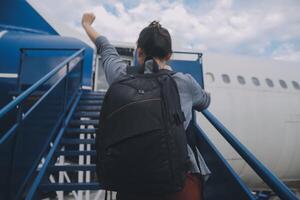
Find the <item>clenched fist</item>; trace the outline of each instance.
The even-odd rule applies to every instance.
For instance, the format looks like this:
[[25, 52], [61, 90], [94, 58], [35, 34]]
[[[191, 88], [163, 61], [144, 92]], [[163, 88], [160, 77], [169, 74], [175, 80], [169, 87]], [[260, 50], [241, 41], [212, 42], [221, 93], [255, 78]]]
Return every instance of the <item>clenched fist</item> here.
[[93, 13], [84, 13], [82, 17], [82, 26], [84, 27], [92, 25], [92, 24], [94, 21], [96, 17], [95, 16]]

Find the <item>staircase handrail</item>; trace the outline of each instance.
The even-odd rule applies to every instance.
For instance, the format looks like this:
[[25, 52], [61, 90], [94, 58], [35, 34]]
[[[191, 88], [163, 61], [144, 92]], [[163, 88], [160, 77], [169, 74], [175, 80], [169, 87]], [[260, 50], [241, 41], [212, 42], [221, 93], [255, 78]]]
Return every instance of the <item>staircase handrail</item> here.
[[205, 117], [218, 131], [225, 139], [237, 152], [249, 165], [256, 173], [281, 199], [286, 200], [299, 200], [299, 199], [283, 182], [266, 167], [236, 138], [214, 115], [211, 112], [206, 109], [202, 111], [202, 113]]

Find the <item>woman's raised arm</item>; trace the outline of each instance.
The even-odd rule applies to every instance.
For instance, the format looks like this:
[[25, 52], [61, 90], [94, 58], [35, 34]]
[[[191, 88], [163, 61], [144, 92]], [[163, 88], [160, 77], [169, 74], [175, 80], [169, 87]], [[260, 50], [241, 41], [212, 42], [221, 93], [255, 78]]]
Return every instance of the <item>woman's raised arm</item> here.
[[93, 13], [85, 13], [82, 18], [82, 25], [87, 34], [94, 44], [96, 41], [96, 40], [100, 35], [92, 26], [92, 24], [94, 21], [96, 17], [95, 16]]

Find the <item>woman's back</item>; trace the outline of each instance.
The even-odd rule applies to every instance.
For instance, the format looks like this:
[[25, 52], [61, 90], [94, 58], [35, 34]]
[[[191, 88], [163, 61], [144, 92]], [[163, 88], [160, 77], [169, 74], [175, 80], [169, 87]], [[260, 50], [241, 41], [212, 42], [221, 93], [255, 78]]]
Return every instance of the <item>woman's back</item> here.
[[[151, 66], [153, 66], [153, 62], [156, 62], [160, 69], [167, 69], [171, 70], [171, 67], [167, 66], [166, 62], [170, 59], [172, 52], [171, 38], [169, 32], [158, 23], [154, 21], [147, 27], [141, 31], [137, 44], [137, 59], [141, 66], [145, 69], [145, 73], [152, 73]], [[94, 16], [91, 14], [86, 14], [83, 18], [83, 25], [88, 35], [95, 44], [102, 59], [105, 75], [109, 85], [126, 75], [127, 65], [120, 57], [115, 49], [104, 36], [101, 36], [90, 26], [94, 20]], [[184, 127], [186, 130], [192, 118], [192, 107], [199, 111], [208, 107], [210, 100], [209, 94], [204, 91], [191, 75], [178, 72], [172, 75], [177, 85], [181, 104], [181, 108], [185, 116]], [[163, 199], [168, 199], [179, 200], [184, 199], [197, 200], [201, 199], [202, 193], [202, 177], [210, 173], [201, 155], [195, 146], [192, 147], [187, 144], [189, 161], [188, 172], [186, 175], [187, 179], [184, 188], [180, 192], [168, 195], [171, 198], [160, 198]], [[144, 196], [135, 196], [138, 198], [132, 198], [131, 194], [122, 193], [120, 200], [131, 199], [148, 199]], [[155, 198], [148, 198], [151, 199], [161, 199], [156, 196]]]

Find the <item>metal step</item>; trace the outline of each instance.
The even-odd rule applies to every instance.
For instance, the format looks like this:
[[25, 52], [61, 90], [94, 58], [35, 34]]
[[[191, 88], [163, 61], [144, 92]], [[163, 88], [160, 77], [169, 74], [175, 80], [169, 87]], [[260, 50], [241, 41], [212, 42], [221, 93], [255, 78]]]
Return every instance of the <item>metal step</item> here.
[[72, 126], [88, 125], [98, 126], [99, 124], [99, 120], [72, 120], [69, 125]]
[[104, 96], [81, 96], [80, 100], [103, 100], [104, 98]]
[[81, 100], [79, 103], [79, 105], [101, 105], [103, 101], [101, 100]]
[[84, 165], [73, 164], [71, 165], [58, 165], [50, 166], [48, 169], [49, 172], [53, 172], [66, 171], [90, 171], [94, 172], [96, 169], [96, 164]]
[[95, 144], [95, 139], [68, 139], [64, 138], [61, 140], [61, 144], [67, 145], [70, 144], [70, 145], [73, 144]]
[[66, 130], [66, 134], [69, 135], [73, 135], [85, 133], [86, 134], [94, 134], [97, 130], [97, 128], [89, 128], [85, 129], [75, 128], [69, 128], [67, 129]]
[[60, 151], [56, 151], [55, 154], [58, 156], [82, 156], [80, 155], [85, 156], [96, 156], [96, 150], [86, 151], [87, 150], [83, 151], [70, 150], [64, 151], [58, 150]]
[[83, 106], [78, 106], [76, 110], [77, 111], [98, 111], [98, 113], [101, 109], [101, 106], [85, 106], [81, 105]]
[[97, 91], [99, 92], [93, 91], [83, 91], [83, 94], [81, 95], [105, 95], [105, 92], [101, 92]]
[[106, 93], [83, 93], [81, 97], [81, 101], [83, 99], [98, 99], [99, 100], [104, 98], [105, 94]]
[[77, 112], [73, 115], [77, 118], [84, 117], [95, 118], [99, 118], [100, 116], [100, 112], [95, 112], [89, 111], [91, 112], [82, 111], [78, 111], [80, 112]]
[[91, 182], [93, 183], [57, 183], [45, 184], [41, 184], [39, 187], [40, 190], [45, 191], [65, 191], [82, 190], [99, 190], [104, 188], [100, 185], [100, 184], [96, 182]]

